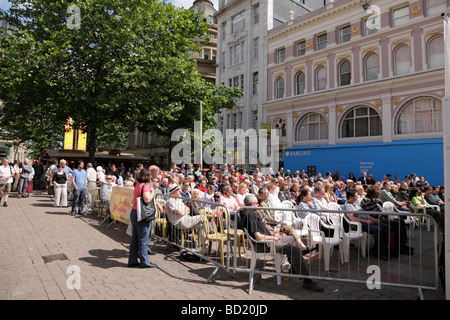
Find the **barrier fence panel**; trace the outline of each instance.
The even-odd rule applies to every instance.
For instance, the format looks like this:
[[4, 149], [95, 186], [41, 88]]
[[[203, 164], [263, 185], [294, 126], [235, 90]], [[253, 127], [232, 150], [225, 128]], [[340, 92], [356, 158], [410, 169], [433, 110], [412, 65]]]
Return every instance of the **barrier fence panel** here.
[[[157, 217], [153, 224], [153, 229], [152, 234], [156, 239], [154, 245], [162, 240], [169, 246], [179, 248], [183, 254], [193, 255], [201, 259], [200, 261], [206, 260], [216, 265], [216, 268], [206, 282], [210, 281], [216, 276], [218, 269], [223, 269], [231, 275], [230, 270], [230, 263], [232, 254], [240, 256], [244, 253], [240, 251], [245, 249], [245, 239], [244, 234], [240, 232], [234, 233], [232, 228], [230, 227], [235, 215], [227, 209], [224, 205], [214, 202], [199, 200], [199, 197], [203, 198], [199, 191], [193, 191], [194, 198], [187, 198], [174, 195], [157, 194], [155, 198], [158, 205], [158, 210]], [[234, 240], [237, 244], [237, 249], [233, 250], [231, 243]]]
[[[274, 276], [279, 285], [282, 278], [298, 278], [318, 280], [327, 280], [366, 284], [369, 289], [379, 289], [383, 286], [393, 286], [419, 289], [419, 297], [423, 300], [423, 290], [437, 290], [439, 285], [438, 266], [438, 249], [442, 244], [442, 232], [436, 220], [428, 214], [404, 212], [373, 212], [338, 210], [303, 210], [293, 208], [241, 207], [236, 214], [240, 217], [233, 222], [234, 234], [241, 230], [246, 235], [247, 253], [243, 261], [239, 261], [234, 256], [233, 267], [234, 272], [249, 272], [249, 294], [253, 291], [256, 276], [269, 275]], [[309, 253], [307, 248], [315, 249]]]

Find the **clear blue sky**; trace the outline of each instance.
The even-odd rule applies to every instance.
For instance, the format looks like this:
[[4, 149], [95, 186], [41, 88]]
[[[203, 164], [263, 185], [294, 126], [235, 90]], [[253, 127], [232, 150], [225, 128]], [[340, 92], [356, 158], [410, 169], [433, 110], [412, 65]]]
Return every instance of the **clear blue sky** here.
[[8, 0], [0, 0], [0, 8], [4, 10], [6, 10], [10, 8], [11, 4], [12, 3], [8, 2]]

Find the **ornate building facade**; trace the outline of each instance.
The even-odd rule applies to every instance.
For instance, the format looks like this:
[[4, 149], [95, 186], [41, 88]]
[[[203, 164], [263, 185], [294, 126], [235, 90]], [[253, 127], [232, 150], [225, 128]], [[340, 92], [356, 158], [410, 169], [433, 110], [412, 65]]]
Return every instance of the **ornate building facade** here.
[[[443, 174], [441, 152], [436, 152], [434, 160], [426, 156], [429, 145], [436, 143], [437, 150], [442, 147], [442, 98], [444, 94], [444, 67], [445, 61], [442, 13], [448, 11], [450, 0], [423, 0], [413, 1], [391, 0], [368, 1], [340, 0], [269, 31], [267, 36], [268, 60], [266, 102], [264, 106], [267, 116], [266, 121], [274, 128], [282, 128], [281, 138], [285, 165], [292, 170], [306, 169], [308, 165], [319, 171], [355, 171], [355, 175], [370, 169], [381, 181], [387, 162], [400, 176], [424, 169], [437, 184], [444, 181], [438, 177]], [[350, 160], [345, 158], [350, 154], [348, 147], [394, 147], [380, 152], [371, 162], [362, 155]], [[327, 160], [327, 150], [342, 148], [342, 155]], [[409, 155], [399, 153], [398, 145], [410, 145]], [[311, 154], [311, 149], [323, 159], [309, 158], [304, 156]], [[366, 162], [373, 164], [369, 167], [358, 164]], [[390, 161], [380, 161], [380, 157], [387, 157]]]

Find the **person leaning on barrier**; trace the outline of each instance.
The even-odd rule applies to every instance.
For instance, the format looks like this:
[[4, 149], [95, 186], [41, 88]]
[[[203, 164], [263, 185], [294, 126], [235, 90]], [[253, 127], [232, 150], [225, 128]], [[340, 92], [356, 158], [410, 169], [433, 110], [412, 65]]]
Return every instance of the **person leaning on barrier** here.
[[[280, 236], [281, 229], [276, 227], [271, 232], [261, 217], [256, 211], [244, 209], [241, 213], [242, 226], [247, 229], [248, 233], [255, 239], [258, 241], [265, 240], [273, 240], [275, 245], [275, 250], [279, 253], [286, 254], [292, 267], [292, 272], [295, 274], [309, 275], [309, 270], [308, 265], [302, 257], [302, 253], [295, 243], [295, 239], [291, 236], [281, 234]], [[303, 279], [303, 288], [317, 292], [323, 292], [323, 288], [317, 285], [317, 283], [310, 279]], [[258, 201], [255, 195], [250, 194], [244, 199], [245, 207], [258, 207]], [[265, 245], [261, 246], [261, 243], [255, 243], [255, 251], [265, 252], [269, 250]]]

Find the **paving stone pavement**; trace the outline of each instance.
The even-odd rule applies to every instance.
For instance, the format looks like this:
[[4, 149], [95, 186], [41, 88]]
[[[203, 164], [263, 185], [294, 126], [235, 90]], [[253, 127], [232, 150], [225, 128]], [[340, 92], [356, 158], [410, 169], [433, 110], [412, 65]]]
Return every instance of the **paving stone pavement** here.
[[[301, 289], [301, 282], [294, 278], [283, 279], [281, 285], [277, 286], [274, 276], [264, 275], [251, 294], [248, 294], [248, 274], [242, 273], [229, 274], [223, 271], [219, 271], [218, 277], [210, 283], [204, 283], [215, 269], [215, 265], [209, 262], [189, 262], [180, 258], [179, 252], [168, 248], [162, 243], [155, 246], [156, 255], [149, 257], [158, 267], [154, 269], [143, 269], [127, 268], [128, 251], [130, 238], [125, 232], [126, 226], [119, 223], [107, 227], [95, 213], [74, 217], [69, 214], [69, 208], [55, 208], [52, 200], [42, 193], [35, 192], [28, 198], [18, 199], [13, 192], [9, 199], [7, 207], [0, 206], [0, 300], [182, 300], [186, 301], [201, 300], [239, 300], [244, 301], [261, 300], [415, 300], [418, 296], [418, 290], [407, 288], [385, 287], [379, 290], [369, 290], [365, 285], [332, 281], [320, 281], [320, 285], [326, 290], [322, 293], [314, 293]], [[424, 291], [426, 300], [445, 300], [443, 291]], [[69, 259], [45, 262], [43, 257], [62, 253]], [[80, 288], [73, 288], [76, 273], [70, 272], [70, 265], [79, 268]]]

